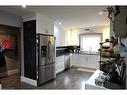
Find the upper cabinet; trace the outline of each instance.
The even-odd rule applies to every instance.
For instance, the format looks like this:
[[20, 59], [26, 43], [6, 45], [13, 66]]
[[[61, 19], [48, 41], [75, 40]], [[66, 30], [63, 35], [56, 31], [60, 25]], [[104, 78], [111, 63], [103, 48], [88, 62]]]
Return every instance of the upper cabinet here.
[[127, 36], [127, 7], [123, 6], [119, 7], [119, 12], [121, 12], [117, 15], [116, 16], [114, 19], [113, 24], [113, 30], [115, 33], [116, 37], [121, 37], [122, 38]]
[[54, 34], [56, 37], [56, 46], [65, 46], [76, 45], [80, 44], [78, 43], [79, 41], [79, 37], [78, 39], [79, 34], [78, 33], [79, 31], [75, 29], [71, 30], [73, 29], [66, 29], [60, 26], [56, 25], [54, 27]]
[[36, 24], [37, 29], [37, 33], [46, 34], [50, 35], [54, 35], [54, 24], [53, 20], [45, 16], [40, 14], [36, 14], [36, 19], [37, 23], [36, 21], [37, 26]]
[[36, 33], [38, 33], [50, 35], [54, 35], [54, 21], [48, 17], [44, 16], [44, 15], [39, 13], [35, 13], [35, 14], [28, 15], [23, 18], [24, 21], [27, 21], [36, 20]]
[[66, 33], [64, 32], [68, 32], [66, 31], [62, 28], [56, 25], [54, 25], [54, 35], [56, 38], [56, 44], [57, 48], [59, 46], [66, 46], [65, 41], [68, 39], [65, 39], [65, 36], [68, 36], [64, 34]]

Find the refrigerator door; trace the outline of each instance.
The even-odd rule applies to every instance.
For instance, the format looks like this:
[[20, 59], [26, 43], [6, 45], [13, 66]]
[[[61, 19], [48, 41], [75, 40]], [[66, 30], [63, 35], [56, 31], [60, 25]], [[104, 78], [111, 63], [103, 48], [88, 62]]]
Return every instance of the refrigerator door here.
[[38, 37], [38, 85], [40, 85], [50, 80], [55, 78], [56, 77], [55, 70], [55, 38], [53, 36], [43, 35], [38, 35], [37, 39]]
[[47, 54], [48, 52], [47, 57], [48, 57], [47, 60], [48, 58], [48, 63], [46, 64], [55, 64], [55, 38], [53, 36], [49, 36], [47, 50]]
[[43, 66], [39, 66], [39, 74], [38, 85], [40, 85], [49, 81], [55, 78], [56, 77], [55, 72], [55, 64], [48, 64], [50, 65]]
[[38, 81], [38, 85], [40, 85], [46, 82], [45, 73], [45, 66], [39, 66]]
[[38, 48], [39, 46], [38, 55], [39, 60], [38, 58], [39, 61], [39, 65], [38, 63], [39, 66], [46, 65], [48, 59], [47, 58], [48, 53], [47, 49], [48, 45], [47, 47], [48, 43], [48, 38], [49, 40], [48, 36], [40, 35], [38, 35], [38, 44], [39, 42], [38, 46], [39, 44]]
[[39, 65], [43, 65], [54, 64], [55, 62], [55, 41], [53, 36], [41, 35], [39, 35]]

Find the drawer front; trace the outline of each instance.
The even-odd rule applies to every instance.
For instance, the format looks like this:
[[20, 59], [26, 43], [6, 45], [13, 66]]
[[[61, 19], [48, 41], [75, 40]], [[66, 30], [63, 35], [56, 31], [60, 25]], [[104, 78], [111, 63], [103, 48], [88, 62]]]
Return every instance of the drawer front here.
[[64, 70], [65, 69], [64, 64], [65, 63], [60, 63], [62, 64], [56, 64], [56, 74]]

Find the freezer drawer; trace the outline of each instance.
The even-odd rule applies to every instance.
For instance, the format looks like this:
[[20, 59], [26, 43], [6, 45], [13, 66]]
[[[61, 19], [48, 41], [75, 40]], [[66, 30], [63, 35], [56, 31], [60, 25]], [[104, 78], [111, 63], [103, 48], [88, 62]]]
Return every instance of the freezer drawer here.
[[38, 77], [39, 75], [38, 80], [38, 85], [40, 85], [49, 81], [55, 78], [56, 77], [55, 72], [55, 64], [52, 64], [44, 66], [39, 66], [39, 71], [38, 75], [39, 73]]

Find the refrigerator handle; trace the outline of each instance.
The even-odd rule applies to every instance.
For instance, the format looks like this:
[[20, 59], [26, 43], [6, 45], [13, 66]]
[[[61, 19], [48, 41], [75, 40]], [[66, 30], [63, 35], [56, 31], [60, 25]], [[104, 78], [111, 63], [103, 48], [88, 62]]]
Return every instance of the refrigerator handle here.
[[50, 57], [51, 54], [51, 50], [50, 52], [51, 43], [49, 39], [48, 44], [48, 59], [51, 59], [51, 55]]

